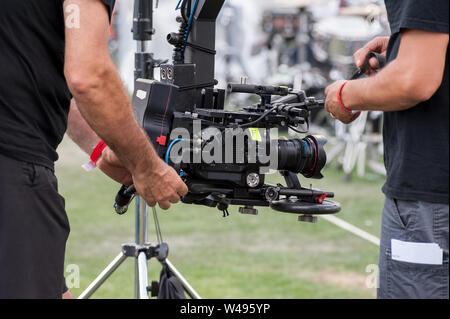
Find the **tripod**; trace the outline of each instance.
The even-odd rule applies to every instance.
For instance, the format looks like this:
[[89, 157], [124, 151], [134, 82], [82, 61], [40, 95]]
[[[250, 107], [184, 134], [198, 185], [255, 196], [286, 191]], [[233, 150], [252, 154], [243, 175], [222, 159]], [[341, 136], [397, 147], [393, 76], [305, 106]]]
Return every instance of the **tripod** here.
[[[102, 285], [120, 266], [128, 257], [135, 258], [135, 299], [149, 299], [149, 289], [152, 293], [152, 296], [155, 296], [155, 287], [154, 283], [150, 288], [148, 285], [147, 261], [153, 257], [157, 258], [159, 262], [168, 266], [173, 275], [179, 279], [186, 293], [193, 299], [202, 299], [188, 282], [167, 258], [168, 251], [168, 247], [166, 243], [154, 244], [148, 243], [148, 212], [146, 203], [141, 198], [136, 198], [136, 243], [122, 244], [122, 250], [114, 259], [99, 275], [77, 299], [89, 299]], [[155, 215], [157, 209], [152, 208]]]
[[[143, 199], [136, 197], [136, 230], [135, 243], [123, 244], [121, 251], [113, 260], [99, 275], [77, 299], [89, 299], [102, 285], [120, 266], [127, 258], [135, 258], [135, 299], [149, 299], [149, 291], [153, 297], [157, 295], [157, 286], [155, 281], [149, 288], [148, 281], [148, 261], [152, 258], [156, 258], [161, 264], [166, 265], [175, 277], [178, 278], [185, 292], [193, 299], [202, 299], [188, 282], [167, 258], [168, 254], [168, 245], [160, 241], [158, 244], [148, 243], [148, 209], [147, 205]], [[163, 61], [154, 59], [152, 54], [146, 52], [148, 43], [154, 33], [153, 24], [153, 0], [134, 0], [134, 7], [133, 30], [133, 37], [137, 42], [137, 51], [135, 55], [135, 80], [139, 78], [148, 79], [154, 79], [154, 68], [160, 65]], [[152, 208], [157, 232], [159, 233], [159, 224], [157, 220], [156, 208]]]

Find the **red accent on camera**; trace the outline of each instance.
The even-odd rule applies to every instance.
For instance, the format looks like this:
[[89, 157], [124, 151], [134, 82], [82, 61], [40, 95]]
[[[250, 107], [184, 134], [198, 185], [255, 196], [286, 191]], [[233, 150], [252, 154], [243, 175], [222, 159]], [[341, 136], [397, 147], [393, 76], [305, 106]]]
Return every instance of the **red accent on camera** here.
[[162, 146], [165, 146], [166, 144], [167, 137], [166, 136], [162, 136], [161, 134], [161, 136], [157, 138], [157, 142]]
[[324, 200], [327, 198], [327, 194], [325, 193], [320, 196], [316, 198], [316, 202], [319, 204], [323, 204]]

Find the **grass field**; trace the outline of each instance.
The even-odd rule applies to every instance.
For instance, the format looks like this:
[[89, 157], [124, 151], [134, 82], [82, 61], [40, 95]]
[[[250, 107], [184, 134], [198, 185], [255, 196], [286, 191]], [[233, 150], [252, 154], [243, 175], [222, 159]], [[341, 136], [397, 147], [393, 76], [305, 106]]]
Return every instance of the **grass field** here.
[[[170, 260], [183, 274], [203, 298], [374, 298], [375, 290], [366, 288], [366, 267], [370, 264], [377, 264], [379, 250], [376, 246], [349, 233], [322, 219], [316, 224], [299, 223], [295, 215], [277, 213], [268, 209], [260, 209], [260, 216], [248, 216], [237, 214], [237, 207], [231, 207], [229, 218], [223, 218], [221, 213], [214, 209], [178, 204], [168, 212], [158, 212], [164, 240], [170, 244]], [[113, 200], [119, 186], [98, 172], [84, 173], [80, 166], [88, 159], [71, 141], [66, 139], [59, 149], [60, 158], [56, 168], [61, 193], [66, 199], [66, 207], [71, 225], [71, 234], [67, 246], [66, 265], [77, 264], [80, 270], [80, 288], [71, 289], [77, 297], [88, 285], [120, 251], [121, 243], [134, 241], [134, 207], [130, 207], [129, 214], [122, 216], [115, 215], [112, 208]], [[325, 180], [312, 181], [314, 186], [335, 192], [343, 208], [337, 216], [379, 237], [383, 197], [380, 189], [383, 182], [382, 176], [362, 180], [355, 177], [351, 183], [344, 182], [340, 173], [333, 168], [325, 170]], [[132, 298], [134, 293], [134, 261], [128, 260], [104, 285], [96, 294], [94, 298]], [[153, 259], [150, 263], [149, 280], [159, 280], [160, 265]], [[152, 222], [150, 222], [150, 240], [156, 241]], [[272, 183], [280, 178], [274, 175], [270, 177]]]

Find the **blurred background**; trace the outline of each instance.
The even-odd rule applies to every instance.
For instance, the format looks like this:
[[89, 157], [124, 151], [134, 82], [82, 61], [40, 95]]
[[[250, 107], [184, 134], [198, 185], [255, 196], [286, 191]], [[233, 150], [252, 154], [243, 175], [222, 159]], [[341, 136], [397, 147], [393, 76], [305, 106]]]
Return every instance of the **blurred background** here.
[[[295, 216], [277, 213], [268, 209], [260, 209], [259, 216], [240, 215], [236, 209], [230, 209], [231, 216], [225, 218], [215, 209], [179, 204], [167, 212], [158, 212], [164, 241], [170, 244], [170, 258], [203, 298], [374, 298], [373, 268], [378, 262], [378, 248], [375, 237], [379, 237], [383, 199], [381, 189], [385, 176], [382, 142], [382, 112], [365, 112], [353, 125], [345, 126], [333, 120], [324, 110], [313, 113], [310, 133], [325, 135], [329, 141], [327, 145], [328, 162], [324, 180], [314, 181], [313, 186], [333, 190], [342, 207], [337, 220], [320, 218], [317, 224], [299, 223]], [[230, 82], [238, 82], [245, 76], [249, 83], [283, 85], [306, 91], [308, 95], [322, 98], [327, 85], [336, 80], [348, 78], [355, 70], [352, 54], [374, 37], [390, 35], [383, 1], [359, 0], [335, 1], [315, 0], [227, 0], [217, 24], [216, 77], [222, 89]], [[122, 243], [134, 241], [134, 206], [125, 217], [113, 213], [113, 200], [120, 186], [104, 177], [99, 171], [87, 174], [80, 167], [88, 159], [67, 137], [59, 148], [60, 159], [56, 169], [62, 194], [66, 199], [66, 207], [71, 224], [71, 233], [67, 248], [66, 266], [77, 264], [81, 272], [79, 286], [71, 289], [78, 296], [120, 251]], [[132, 37], [133, 0], [118, 0], [111, 30], [110, 50], [126, 87], [132, 92], [135, 44]], [[165, 40], [168, 33], [177, 31], [177, 0], [160, 0], [154, 13], [156, 33], [150, 47], [156, 58], [172, 59], [172, 48]], [[134, 261], [128, 260], [96, 294], [95, 298], [132, 298], [134, 291]], [[227, 108], [240, 107], [253, 103], [252, 98], [244, 95], [227, 97]], [[149, 274], [150, 280], [159, 280], [160, 265], [152, 259]], [[281, 181], [280, 177], [271, 174], [268, 182], [275, 183]], [[286, 131], [285, 135], [296, 136], [300, 134]], [[150, 236], [155, 233], [150, 220]]]

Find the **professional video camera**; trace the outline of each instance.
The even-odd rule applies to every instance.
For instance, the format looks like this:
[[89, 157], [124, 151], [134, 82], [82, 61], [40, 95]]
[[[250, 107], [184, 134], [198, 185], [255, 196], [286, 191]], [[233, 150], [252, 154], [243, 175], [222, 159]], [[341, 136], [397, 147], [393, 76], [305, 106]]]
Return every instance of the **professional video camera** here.
[[[309, 116], [312, 109], [323, 107], [324, 102], [305, 96], [304, 91], [294, 91], [286, 87], [242, 84], [229, 84], [227, 91], [215, 88], [217, 82], [214, 78], [215, 62], [215, 22], [225, 0], [183, 0], [178, 4], [182, 15], [176, 19], [180, 24], [179, 32], [168, 34], [167, 41], [174, 46], [173, 64], [160, 64], [160, 81], [136, 79], [133, 106], [138, 119], [153, 143], [158, 154], [179, 172], [189, 189], [189, 193], [181, 199], [183, 203], [216, 207], [227, 216], [229, 204], [243, 206], [238, 210], [244, 214], [258, 214], [256, 207], [267, 206], [281, 212], [300, 214], [299, 220], [313, 222], [317, 219], [314, 215], [337, 213], [340, 209], [340, 205], [327, 199], [334, 197], [333, 193], [302, 187], [297, 176], [299, 173], [308, 178], [322, 179], [321, 171], [326, 163], [326, 155], [324, 150], [325, 138], [320, 136], [308, 136], [303, 139], [276, 139], [271, 132], [274, 128], [289, 128], [300, 133], [306, 133], [309, 123]], [[261, 102], [236, 110], [224, 110], [226, 93], [243, 93], [259, 95]], [[134, 191], [133, 187], [123, 187], [118, 195], [116, 211], [123, 214]], [[286, 186], [265, 184], [265, 176], [271, 170], [278, 170], [285, 179]]]

